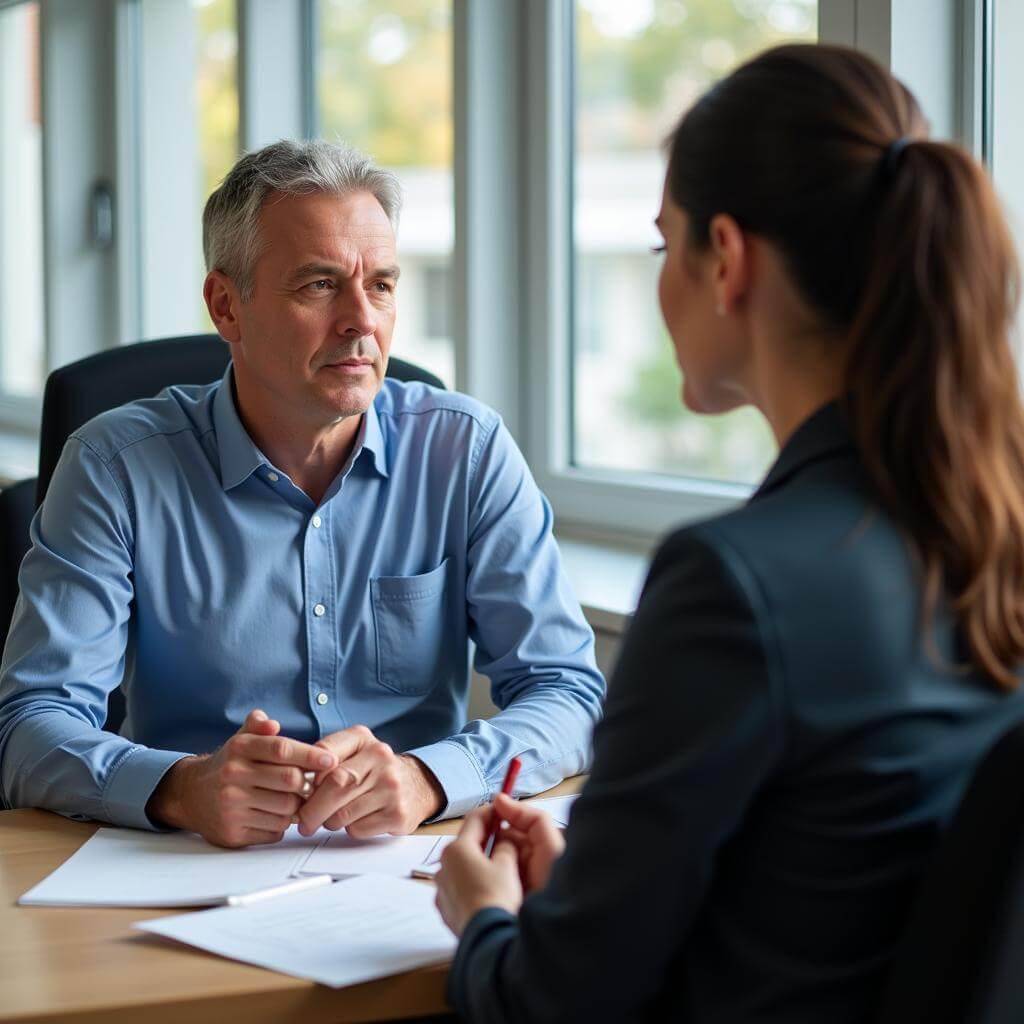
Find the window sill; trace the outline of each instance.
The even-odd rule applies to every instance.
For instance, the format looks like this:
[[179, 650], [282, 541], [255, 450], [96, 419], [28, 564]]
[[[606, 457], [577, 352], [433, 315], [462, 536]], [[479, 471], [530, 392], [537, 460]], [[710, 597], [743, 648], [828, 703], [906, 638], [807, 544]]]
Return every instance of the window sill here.
[[612, 538], [581, 535], [574, 531], [559, 531], [558, 541], [567, 574], [589, 624], [596, 630], [617, 635], [624, 635], [634, 611], [646, 576], [652, 551], [626, 546]]
[[38, 472], [39, 446], [38, 436], [8, 430], [0, 430], [0, 487], [10, 485], [23, 479], [36, 476]]

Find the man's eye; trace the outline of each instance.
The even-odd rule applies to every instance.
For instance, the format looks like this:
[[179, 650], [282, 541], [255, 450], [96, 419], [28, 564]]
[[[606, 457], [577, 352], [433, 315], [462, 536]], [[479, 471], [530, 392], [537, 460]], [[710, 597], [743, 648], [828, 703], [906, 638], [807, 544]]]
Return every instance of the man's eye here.
[[309, 284], [305, 287], [308, 289], [315, 292], [320, 292], [325, 291], [331, 287], [331, 282], [327, 279], [320, 279]]
[[384, 281], [376, 281], [373, 286], [375, 290], [382, 294], [389, 294], [393, 292], [395, 287], [392, 282]]

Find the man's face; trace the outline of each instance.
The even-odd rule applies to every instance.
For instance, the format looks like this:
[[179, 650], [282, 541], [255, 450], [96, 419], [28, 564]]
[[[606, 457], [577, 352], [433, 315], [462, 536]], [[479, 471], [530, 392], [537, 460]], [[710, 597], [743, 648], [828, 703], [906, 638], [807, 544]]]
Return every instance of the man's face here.
[[398, 272], [393, 229], [378, 200], [365, 191], [346, 195], [270, 196], [260, 212], [261, 255], [255, 268], [253, 297], [239, 307], [239, 339], [233, 350], [237, 384], [257, 415], [266, 408], [290, 423], [320, 426], [366, 411], [384, 378], [395, 318], [395, 294]]

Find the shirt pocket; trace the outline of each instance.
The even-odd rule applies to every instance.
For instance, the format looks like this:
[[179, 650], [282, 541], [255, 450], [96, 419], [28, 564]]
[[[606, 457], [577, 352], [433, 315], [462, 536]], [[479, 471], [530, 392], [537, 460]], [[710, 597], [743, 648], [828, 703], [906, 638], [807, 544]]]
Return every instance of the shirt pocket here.
[[370, 580], [372, 606], [376, 641], [377, 680], [382, 687], [398, 694], [413, 696], [426, 694], [435, 683], [450, 672], [451, 650], [449, 563], [447, 557], [439, 567], [424, 574], [413, 576], [376, 577]]

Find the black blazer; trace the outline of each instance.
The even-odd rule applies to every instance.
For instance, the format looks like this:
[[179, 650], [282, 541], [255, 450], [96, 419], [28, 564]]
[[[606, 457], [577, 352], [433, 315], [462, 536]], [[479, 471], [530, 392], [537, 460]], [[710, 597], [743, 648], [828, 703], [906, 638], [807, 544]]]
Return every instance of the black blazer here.
[[830, 404], [799, 427], [751, 502], [736, 512], [673, 534], [658, 551], [610, 688], [605, 718], [596, 731], [593, 773], [573, 811], [566, 849], [546, 890], [527, 898], [518, 919], [492, 908], [477, 915], [464, 933], [450, 979], [450, 997], [468, 1020], [489, 1022], [656, 1021], [839, 1024], [868, 1021], [920, 875], [980, 755], [1013, 720], [1024, 716], [1024, 696], [1003, 694], [977, 676], [951, 670], [958, 644], [948, 616], [934, 615], [927, 642], [920, 623], [921, 586], [904, 537], [877, 504], [837, 407]]

